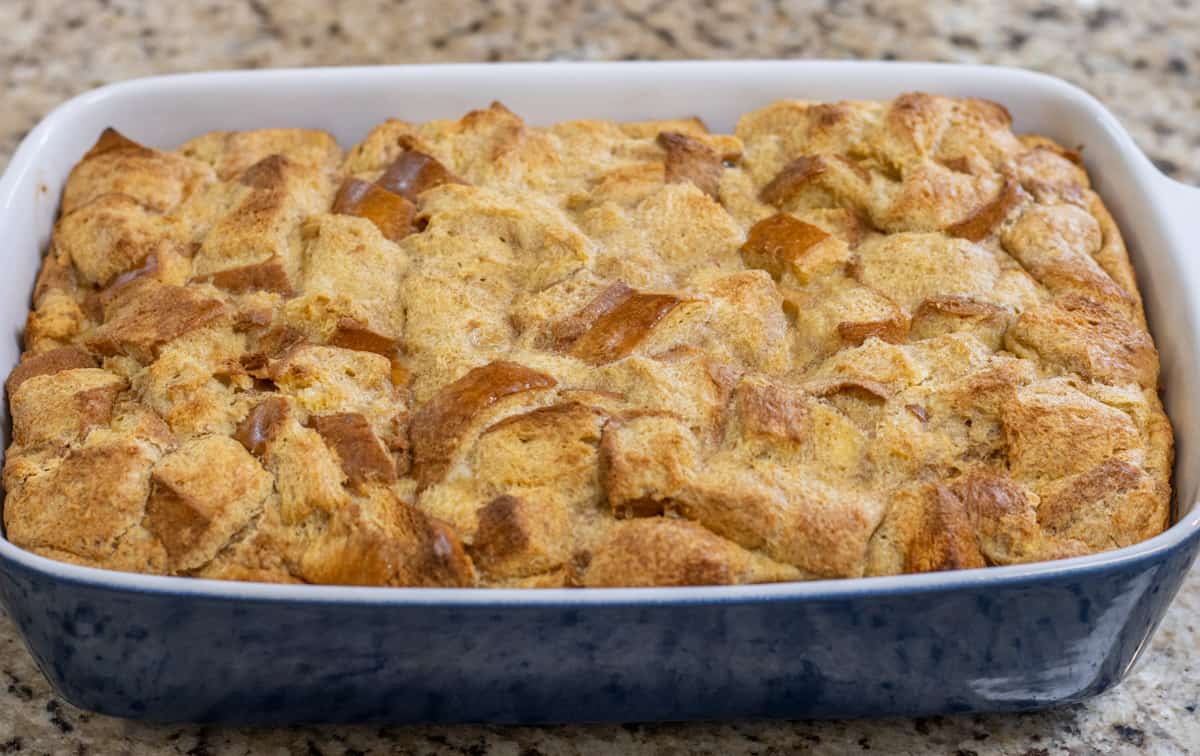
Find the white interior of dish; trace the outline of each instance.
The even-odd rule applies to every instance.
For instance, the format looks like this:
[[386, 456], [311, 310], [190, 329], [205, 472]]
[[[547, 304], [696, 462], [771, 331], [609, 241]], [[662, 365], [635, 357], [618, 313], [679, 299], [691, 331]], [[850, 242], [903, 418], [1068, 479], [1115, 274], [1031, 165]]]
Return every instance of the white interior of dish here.
[[[1200, 467], [1193, 451], [1200, 442], [1200, 402], [1197, 398], [1200, 314], [1188, 293], [1200, 280], [1200, 266], [1184, 248], [1200, 235], [1200, 192], [1168, 180], [1152, 166], [1112, 115], [1087, 94], [1059, 80], [1015, 69], [927, 64], [756, 61], [750, 62], [420, 66], [211, 73], [137, 80], [93, 91], [62, 105], [27, 136], [0, 182], [0, 235], [6, 272], [0, 308], [0, 374], [6, 375], [19, 359], [21, 334], [35, 277], [56, 215], [59, 196], [68, 171], [108, 125], [138, 141], [169, 148], [203, 132], [285, 126], [330, 130], [345, 147], [357, 142], [377, 123], [391, 116], [416, 121], [457, 116], [497, 99], [535, 125], [577, 118], [644, 119], [699, 115], [715, 131], [731, 131], [738, 115], [782, 97], [821, 100], [888, 98], [912, 90], [993, 99], [1011, 110], [1017, 131], [1043, 133], [1068, 146], [1080, 146], [1094, 183], [1119, 223], [1133, 258], [1161, 359], [1166, 404], [1175, 429], [1177, 446], [1175, 527], [1159, 538], [1116, 552], [1053, 563], [964, 571], [958, 579], [996, 579], [1138, 556], [1147, 550], [1166, 547], [1200, 527], [1200, 513], [1195, 504]], [[413, 590], [259, 586], [111, 573], [42, 560], [0, 539], [0, 555], [36, 564], [39, 569], [83, 579], [176, 590], [283, 596], [297, 590], [344, 598], [357, 592]], [[837, 582], [842, 584], [883, 581], [909, 587], [950, 579], [951, 573]], [[644, 589], [664, 593], [751, 590], [746, 588]], [[9, 422], [5, 405], [0, 416], [6, 446]], [[789, 590], [757, 586], [754, 594]], [[562, 591], [539, 591], [548, 600]]]

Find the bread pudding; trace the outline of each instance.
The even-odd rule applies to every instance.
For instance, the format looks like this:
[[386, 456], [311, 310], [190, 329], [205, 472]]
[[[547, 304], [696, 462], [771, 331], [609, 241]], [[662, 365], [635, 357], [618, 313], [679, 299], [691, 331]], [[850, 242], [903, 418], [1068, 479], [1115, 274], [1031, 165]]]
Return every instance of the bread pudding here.
[[116, 570], [231, 580], [392, 586], [585, 587], [728, 584], [870, 576], [1004, 565], [1082, 555], [1133, 544], [1169, 525], [1172, 433], [1158, 396], [1159, 363], [1121, 235], [1074, 152], [1040, 136], [1014, 135], [1007, 111], [993, 102], [910, 93], [887, 102], [777, 102], [742, 116], [733, 134], [711, 134], [698, 118], [632, 123], [581, 120], [534, 128], [499, 103], [444, 122], [385, 121], [346, 153], [328, 133], [295, 128], [205, 134], [170, 152], [149, 148], [108, 129], [71, 172], [28, 316], [23, 357], [6, 382], [13, 427], [4, 467], [6, 538], [52, 559]]

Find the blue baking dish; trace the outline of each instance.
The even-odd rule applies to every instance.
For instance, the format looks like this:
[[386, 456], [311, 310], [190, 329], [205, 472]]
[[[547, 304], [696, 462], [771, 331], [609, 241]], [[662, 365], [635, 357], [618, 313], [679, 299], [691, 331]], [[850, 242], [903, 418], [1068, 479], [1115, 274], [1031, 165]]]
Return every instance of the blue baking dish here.
[[715, 129], [731, 129], [736, 114], [779, 98], [884, 98], [910, 89], [991, 98], [1011, 109], [1018, 127], [1083, 147], [1089, 170], [1127, 237], [1162, 360], [1164, 397], [1178, 439], [1173, 527], [1154, 539], [1117, 551], [1049, 563], [896, 577], [732, 587], [561, 590], [407, 589], [229, 583], [109, 572], [46, 560], [0, 540], [0, 596], [52, 686], [76, 706], [118, 716], [166, 721], [259, 722], [339, 721], [524, 722], [840, 717], [1034, 709], [1084, 699], [1121, 681], [1144, 648], [1200, 548], [1200, 508], [1196, 506], [1200, 312], [1190, 292], [1200, 281], [1200, 192], [1160, 175], [1112, 116], [1090, 96], [1059, 80], [1019, 70], [924, 64], [760, 61], [754, 62], [420, 66], [217, 73], [143, 79], [94, 90], [59, 107], [26, 137], [0, 182], [0, 233], [7, 272], [0, 322], [11, 336], [0, 343], [0, 371], [15, 365], [28, 299], [67, 172], [104, 126], [112, 125], [140, 141], [165, 147], [207, 130], [293, 125], [328, 129], [348, 145], [385, 117], [452, 117], [497, 98], [535, 124], [576, 117], [645, 118], [699, 114]]

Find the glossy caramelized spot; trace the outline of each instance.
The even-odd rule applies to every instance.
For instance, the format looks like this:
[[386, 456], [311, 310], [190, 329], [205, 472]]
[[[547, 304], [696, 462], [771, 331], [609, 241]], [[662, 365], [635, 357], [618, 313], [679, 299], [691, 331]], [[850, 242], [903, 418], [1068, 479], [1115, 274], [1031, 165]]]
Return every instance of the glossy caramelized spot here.
[[401, 361], [398, 354], [390, 357], [391, 367], [390, 375], [393, 386], [400, 388], [407, 387], [412, 377], [412, 372]]
[[817, 226], [801, 221], [788, 213], [778, 213], [754, 224], [739, 252], [747, 266], [766, 270], [776, 281], [782, 276], [790, 262], [799, 259], [811, 248], [829, 238], [829, 234]]
[[337, 454], [344, 472], [351, 483], [360, 484], [368, 481], [393, 482], [397, 477], [395, 463], [392, 457], [371, 428], [365, 417], [359, 413], [340, 413], [328, 415], [314, 416], [310, 419], [311, 426]]
[[509, 361], [496, 361], [473, 369], [456, 381], [444, 387], [416, 412], [410, 424], [410, 441], [412, 446], [414, 474], [420, 487], [424, 488], [440, 479], [449, 464], [449, 457], [476, 415], [506, 397], [526, 391], [549, 388], [556, 386], [556, 381], [546, 374]]
[[715, 198], [719, 195], [720, 180], [723, 166], [719, 155], [704, 143], [678, 132], [659, 132], [656, 142], [666, 151], [665, 170], [665, 180], [667, 184], [690, 182], [703, 192]]
[[275, 436], [281, 423], [286, 419], [289, 413], [289, 404], [281, 397], [269, 397], [253, 407], [242, 421], [238, 423], [234, 433], [234, 438], [256, 457], [262, 457], [266, 447]]
[[430, 155], [414, 150], [406, 150], [388, 167], [375, 184], [381, 188], [415, 203], [420, 193], [437, 186], [448, 183], [467, 183], [452, 173], [441, 163]]
[[335, 330], [329, 339], [329, 344], [333, 346], [379, 354], [390, 358], [396, 353], [399, 347], [396, 339], [384, 335], [373, 331], [367, 326], [354, 318], [344, 317], [339, 319]]
[[207, 278], [214, 286], [233, 293], [243, 293], [251, 291], [274, 291], [286, 296], [293, 296], [294, 290], [283, 262], [279, 257], [272, 257], [262, 262], [220, 271]]
[[36, 376], [53, 374], [67, 370], [82, 368], [91, 368], [96, 366], [95, 359], [85, 350], [75, 345], [57, 348], [37, 355], [26, 355], [7, 378], [6, 385], [7, 393], [11, 398], [23, 382]]
[[593, 365], [600, 365], [617, 360], [628, 355], [642, 342], [652, 329], [683, 301], [675, 295], [634, 292], [620, 301], [616, 306], [599, 316], [587, 331], [574, 341], [569, 350], [569, 354]]
[[[81, 298], [79, 302], [80, 309], [88, 319], [97, 324], [103, 323], [104, 319], [104, 307], [105, 303], [102, 299], [99, 291], [87, 291]], [[26, 344], [29, 344], [27, 332], [26, 340]]]
[[335, 199], [332, 213], [352, 215], [369, 219], [380, 231], [384, 237], [392, 241], [398, 241], [413, 231], [413, 218], [416, 209], [412, 202], [404, 197], [370, 183], [350, 177], [341, 187]]
[[1008, 215], [1022, 200], [1022, 190], [1017, 182], [1009, 180], [1004, 184], [996, 198], [978, 209], [964, 220], [946, 228], [947, 234], [974, 242], [980, 241], [988, 237], [994, 229], [1003, 222]]
[[346, 179], [339, 188], [330, 211], [336, 214], [356, 214], [352, 211], [358, 207], [371, 189], [378, 188], [374, 183], [351, 177]]
[[596, 323], [598, 319], [624, 302], [636, 291], [621, 281], [616, 281], [605, 288], [584, 307], [570, 316], [552, 326], [551, 332], [558, 349], [565, 350]]
[[364, 324], [354, 318], [344, 317], [339, 319], [335, 330], [328, 340], [329, 345], [360, 351], [372, 352], [388, 358], [392, 367], [392, 381], [395, 386], [406, 386], [411, 375], [401, 361], [400, 345], [398, 340], [373, 331]]
[[826, 172], [828, 164], [819, 156], [801, 156], [787, 163], [773, 179], [763, 187], [760, 193], [760, 198], [766, 203], [778, 206], [784, 203], [802, 186], [816, 177]]
[[411, 415], [406, 411], [401, 411], [391, 417], [381, 439], [392, 456], [397, 476], [400, 477], [408, 475], [411, 465], [409, 430]]

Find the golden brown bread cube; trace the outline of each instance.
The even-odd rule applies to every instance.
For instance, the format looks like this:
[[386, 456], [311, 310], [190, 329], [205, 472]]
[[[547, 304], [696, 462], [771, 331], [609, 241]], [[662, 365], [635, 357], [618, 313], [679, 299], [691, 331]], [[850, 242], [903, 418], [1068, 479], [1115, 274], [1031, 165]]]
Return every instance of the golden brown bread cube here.
[[271, 363], [268, 376], [282, 394], [293, 397], [299, 406], [309, 413], [324, 414], [345, 410], [364, 412], [379, 422], [404, 407], [392, 381], [392, 366], [387, 358], [371, 352], [321, 345], [301, 344], [292, 348]]
[[222, 436], [208, 436], [185, 443], [159, 461], [151, 475], [152, 489], [146, 505], [145, 527], [161, 541], [167, 553], [169, 568], [180, 571], [195, 569], [210, 561], [236, 533], [246, 527], [261, 511], [264, 500], [273, 487], [271, 477], [243, 447], [231, 438]]
[[[593, 312], [598, 314], [578, 338], [572, 341], [569, 351], [571, 355], [591, 364], [602, 364], [614, 361], [630, 354], [658, 323], [666, 317], [682, 301], [672, 294], [644, 293], [631, 291], [624, 297], [612, 297], [610, 290], [600, 295], [606, 300], [589, 302], [586, 313], [577, 313], [572, 317], [576, 320], [589, 317]], [[612, 306], [600, 311], [611, 302]]]
[[343, 215], [320, 215], [308, 220], [304, 228], [301, 283], [303, 291], [284, 303], [285, 317], [314, 341], [379, 353], [389, 357], [395, 350], [404, 325], [404, 307], [399, 297], [400, 280], [409, 266], [407, 255], [383, 242], [370, 223]]
[[741, 117], [734, 134], [712, 134], [697, 117], [622, 124], [588, 119], [535, 128], [497, 102], [453, 120], [383, 122], [345, 153], [328, 133], [297, 128], [204, 134], [173, 151], [148, 148], [109, 129], [71, 173], [28, 317], [22, 359], [6, 381], [14, 433], [4, 466], [6, 537], [42, 555], [94, 567], [233, 580], [360, 585], [526, 588], [730, 584], [981, 568], [1088, 554], [1149, 538], [1169, 525], [1173, 435], [1158, 396], [1159, 362], [1121, 234], [1075, 153], [1037, 135], [1019, 135], [1000, 104], [912, 92], [884, 102], [776, 101]]
[[[777, 282], [786, 273], [803, 266], [803, 260], [813, 248], [832, 237], [819, 227], [800, 220], [789, 214], [777, 213], [757, 223], [749, 229], [746, 241], [739, 250], [746, 266], [766, 270]], [[808, 283], [802, 278], [799, 283]]]
[[18, 446], [27, 447], [52, 444], [65, 446], [80, 440], [94, 426], [105, 426], [110, 422], [116, 401], [126, 382], [122, 377], [101, 369], [82, 367], [34, 376], [19, 384], [18, 389], [10, 395], [10, 405], [13, 421], [13, 443]]
[[156, 455], [152, 449], [134, 439], [115, 439], [89, 441], [59, 457], [41, 460], [31, 475], [27, 459], [10, 455], [6, 461], [5, 530], [8, 538], [24, 547], [53, 557], [94, 566], [156, 573], [167, 570], [166, 550], [142, 526], [151, 485], [150, 478]]
[[546, 573], [561, 567], [570, 557], [570, 523], [566, 509], [553, 500], [524, 499], [505, 494], [496, 498], [478, 511], [478, 523], [469, 552], [475, 565], [487, 579], [517, 578]]
[[699, 459], [698, 442], [684, 424], [672, 416], [648, 414], [610, 422], [604, 430], [601, 463], [609, 506], [616, 518], [639, 517], [657, 515], [675, 508], [674, 501], [690, 479], [695, 477]]
[[207, 296], [195, 288], [160, 284], [155, 279], [143, 279], [135, 284], [125, 288], [104, 308], [103, 322], [85, 336], [84, 344], [92, 351], [103, 356], [125, 355], [145, 364], [151, 362], [163, 346], [192, 331], [212, 324], [224, 314], [225, 308], [220, 300]]
[[311, 419], [312, 426], [337, 456], [348, 481], [355, 484], [361, 484], [369, 481], [392, 482], [396, 479], [396, 465], [388, 450], [371, 428], [365, 416], [360, 413], [349, 412], [326, 415], [314, 415]]
[[442, 165], [436, 158], [421, 152], [409, 149], [402, 152], [384, 171], [376, 183], [379, 188], [413, 202], [424, 192], [437, 186], [448, 183], [465, 183]]
[[335, 198], [332, 210], [335, 213], [353, 215], [365, 218], [371, 221], [388, 240], [397, 241], [411, 232], [415, 206], [403, 197], [373, 184], [351, 178], [344, 182]]
[[720, 156], [711, 148], [702, 142], [679, 132], [663, 131], [658, 134], [657, 143], [666, 151], [664, 181], [668, 183], [690, 182], [703, 192], [715, 198], [719, 196], [721, 175], [723, 166]]
[[294, 572], [308, 582], [354, 585], [411, 585], [464, 587], [473, 585], [476, 579], [475, 569], [457, 536], [448, 526], [431, 518], [385, 489], [375, 489], [367, 498], [337, 511], [323, 529], [310, 538], [298, 552]]
[[109, 284], [121, 274], [137, 267], [149, 258], [165, 254], [181, 245], [169, 220], [145, 207], [127, 194], [104, 194], [61, 218], [55, 228], [55, 245], [59, 252], [69, 256], [82, 282], [104, 286]]
[[471, 370], [458, 380], [444, 388], [415, 412], [410, 428], [410, 436], [413, 447], [414, 476], [422, 488], [438, 480], [445, 472], [455, 447], [479, 414], [484, 412], [507, 397], [529, 391], [552, 388], [556, 382], [548, 375], [509, 361], [497, 361]]
[[329, 208], [332, 198], [332, 185], [327, 175], [315, 168], [295, 163], [280, 155], [273, 154], [246, 168], [228, 188], [224, 201], [226, 210], [220, 214], [201, 242], [193, 260], [193, 275], [220, 288], [235, 292], [265, 290], [291, 295], [297, 289], [301, 263], [301, 224], [305, 218]]
[[170, 211], [202, 185], [214, 179], [210, 168], [181, 154], [156, 150], [140, 145], [110, 128], [102, 132], [96, 144], [73, 169], [64, 187], [61, 212], [66, 215], [100, 197], [108, 195], [124, 196], [154, 212]]

